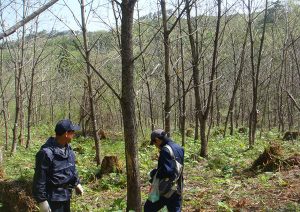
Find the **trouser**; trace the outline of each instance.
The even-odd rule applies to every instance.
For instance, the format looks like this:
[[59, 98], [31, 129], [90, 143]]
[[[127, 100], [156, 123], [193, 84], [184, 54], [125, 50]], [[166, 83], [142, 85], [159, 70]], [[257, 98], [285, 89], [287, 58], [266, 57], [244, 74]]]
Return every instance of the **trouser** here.
[[160, 197], [160, 199], [156, 202], [152, 203], [151, 201], [147, 200], [145, 203], [144, 208], [144, 212], [154, 212], [158, 211], [164, 207], [165, 206], [167, 206], [168, 211], [171, 212], [181, 212], [182, 196], [176, 193], [174, 193], [170, 198]]
[[66, 201], [49, 201], [50, 209], [51, 207], [51, 212], [70, 212], [70, 200]]

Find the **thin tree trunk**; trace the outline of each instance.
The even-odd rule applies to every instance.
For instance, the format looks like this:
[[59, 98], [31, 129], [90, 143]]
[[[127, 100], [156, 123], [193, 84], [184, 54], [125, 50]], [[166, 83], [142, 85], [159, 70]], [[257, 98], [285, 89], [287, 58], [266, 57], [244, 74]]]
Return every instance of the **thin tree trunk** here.
[[163, 26], [163, 30], [164, 54], [165, 84], [165, 92], [164, 113], [164, 128], [167, 133], [171, 133], [171, 110], [170, 105], [171, 105], [170, 101], [171, 97], [170, 92], [171, 86], [170, 67], [169, 69], [170, 61], [170, 46], [169, 33], [170, 33], [168, 29], [167, 22], [166, 3], [165, 0], [161, 0], [160, 3], [161, 3], [161, 7]]
[[[149, 104], [151, 127], [152, 132], [154, 130], [154, 126], [153, 109], [153, 104], [151, 90], [149, 81], [147, 73], [147, 70], [145, 62], [145, 58], [143, 52], [143, 44], [141, 34], [142, 36], [141, 27], [140, 21], [138, 21], [139, 41], [139, 48], [141, 53], [141, 57], [142, 63], [143, 74], [145, 74], [145, 78], [144, 80], [146, 84], [147, 92], [147, 96]], [[138, 20], [140, 19], [139, 10], [140, 9], [137, 9]], [[138, 7], [138, 5], [136, 6]]]
[[257, 110], [258, 100], [258, 88], [260, 69], [260, 65], [262, 57], [262, 53], [265, 35], [266, 25], [267, 12], [268, 2], [267, 0], [265, 2], [265, 9], [264, 22], [262, 31], [262, 35], [260, 41], [260, 47], [259, 49], [257, 62], [256, 69], [254, 66], [254, 42], [252, 28], [251, 6], [250, 1], [252, 0], [249, 0], [248, 8], [249, 12], [249, 20], [248, 24], [250, 36], [251, 46], [251, 59], [252, 81], [252, 109], [250, 114], [249, 123], [249, 147], [252, 148], [254, 144], [257, 125], [257, 114], [258, 108]]
[[7, 111], [7, 107], [5, 95], [5, 86], [3, 84], [3, 52], [3, 48], [1, 48], [0, 51], [0, 70], [0, 84], [2, 103], [2, 111], [1, 111], [3, 115], [4, 122], [5, 136], [5, 150], [8, 150], [8, 122]]
[[236, 95], [241, 77], [244, 69], [245, 54], [245, 50], [247, 41], [247, 37], [249, 32], [249, 28], [247, 27], [246, 33], [244, 39], [244, 40], [240, 57], [240, 65], [237, 77], [236, 77], [232, 94], [226, 118], [224, 129], [224, 133], [223, 137], [225, 137], [226, 133], [228, 120], [229, 116], [231, 116], [231, 126], [230, 135], [234, 134], [233, 133], [233, 126], [232, 121], [233, 111], [235, 100]]
[[[181, 77], [181, 81], [182, 93], [184, 94], [186, 92], [185, 89], [185, 75], [184, 56], [184, 50], [183, 44], [184, 46], [182, 35], [182, 29], [181, 22], [179, 19], [179, 24], [180, 42], [180, 48], [181, 66], [181, 72], [182, 72]], [[180, 119], [180, 124], [182, 139], [182, 146], [185, 146], [186, 136], [185, 130], [186, 120], [186, 95], [183, 95], [181, 104], [182, 105]], [[179, 5], [179, 2], [178, 3]]]
[[[23, 72], [24, 66], [23, 68], [24, 58], [24, 54], [25, 34], [25, 25], [26, 24], [22, 25], [22, 34], [20, 50], [21, 51], [21, 55], [18, 61], [15, 61], [15, 100], [16, 98], [15, 105], [15, 117], [13, 129], [13, 137], [11, 153], [15, 155], [17, 148], [17, 133], [18, 135], [20, 113], [22, 109], [21, 106], [22, 97], [21, 86], [21, 79]], [[25, 10], [25, 0], [23, 0], [23, 18], [25, 18], [26, 11]]]
[[[34, 84], [34, 80], [35, 74], [37, 61], [36, 60], [36, 54], [37, 36], [38, 24], [36, 21], [36, 27], [34, 39], [33, 48], [33, 61], [31, 71], [30, 84], [28, 100], [27, 119], [27, 133], [26, 148], [30, 148], [31, 134], [32, 117], [33, 101]], [[51, 95], [50, 93], [50, 98], [52, 98]], [[51, 82], [50, 83], [51, 85]], [[51, 109], [51, 106], [50, 107]]]
[[[199, 90], [200, 82], [199, 69], [198, 64], [199, 66], [199, 54], [195, 44], [195, 39], [193, 35], [194, 32], [192, 28], [191, 17], [190, 12], [191, 14], [189, 2], [190, 1], [186, 0], [186, 5], [187, 21], [190, 46], [191, 46], [192, 59], [193, 77], [194, 88], [195, 102], [195, 107], [196, 111], [195, 118], [197, 119], [195, 129], [195, 141], [198, 140], [198, 132], [200, 119], [201, 113], [200, 91]], [[201, 132], [201, 122], [200, 124], [200, 134]], [[200, 135], [200, 138], [202, 142], [202, 135]], [[204, 135], [204, 140], [205, 138], [205, 133]]]
[[97, 119], [96, 119], [94, 102], [93, 95], [92, 74], [92, 72], [90, 68], [90, 51], [88, 48], [88, 43], [87, 32], [85, 16], [85, 1], [81, 0], [81, 19], [82, 29], [83, 41], [83, 45], [87, 67], [87, 73], [86, 73], [88, 84], [88, 91], [90, 110], [90, 119], [92, 123], [92, 128], [96, 151], [96, 160], [97, 166], [101, 164], [100, 155], [100, 151], [99, 136], [97, 132], [98, 130]]

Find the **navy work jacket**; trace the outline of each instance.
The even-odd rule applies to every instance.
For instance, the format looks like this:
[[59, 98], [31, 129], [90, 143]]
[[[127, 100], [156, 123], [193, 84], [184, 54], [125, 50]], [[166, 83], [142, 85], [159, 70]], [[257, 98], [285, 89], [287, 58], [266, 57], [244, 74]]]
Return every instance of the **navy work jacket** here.
[[70, 200], [71, 196], [72, 188], [79, 184], [79, 179], [77, 171], [75, 165], [75, 155], [69, 144], [64, 148], [60, 147], [54, 137], [50, 137], [42, 147], [36, 155], [36, 160], [34, 177], [33, 182], [33, 195], [37, 202], [48, 201], [66, 201]]
[[[152, 178], [155, 174], [157, 171], [157, 177], [160, 179], [168, 178], [173, 180], [176, 176], [176, 168], [172, 158], [168, 149], [163, 147], [162, 147], [159, 155], [157, 169], [152, 170], [150, 174]], [[169, 145], [172, 149], [176, 160], [177, 161], [181, 164], [184, 165], [184, 149], [180, 146], [172, 141], [170, 138], [166, 138], [164, 142]], [[182, 184], [181, 180], [179, 180], [179, 184]], [[181, 189], [181, 185], [179, 186]], [[182, 180], [182, 175], [181, 178]]]

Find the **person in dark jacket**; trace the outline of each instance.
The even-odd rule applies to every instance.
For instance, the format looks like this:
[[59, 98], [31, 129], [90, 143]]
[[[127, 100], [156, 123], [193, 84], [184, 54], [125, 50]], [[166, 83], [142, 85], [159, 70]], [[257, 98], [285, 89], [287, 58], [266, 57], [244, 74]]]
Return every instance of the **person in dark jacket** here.
[[77, 194], [83, 195], [83, 189], [81, 185], [75, 165], [75, 155], [69, 143], [70, 143], [74, 136], [74, 131], [80, 130], [80, 125], [74, 125], [68, 118], [57, 122], [55, 129], [56, 136], [48, 139], [44, 145], [42, 145], [36, 156], [35, 171], [33, 181], [33, 195], [39, 206], [41, 212], [70, 212], [70, 200], [72, 192], [72, 188], [75, 188]]
[[[184, 149], [180, 146], [172, 141], [167, 135], [165, 131], [161, 129], [156, 129], [151, 134], [151, 140], [150, 144], [156, 146], [160, 151], [160, 155], [159, 155], [157, 168], [152, 170], [150, 173], [150, 177], [152, 178], [155, 176], [161, 180], [166, 179], [172, 180], [177, 179], [175, 183], [176, 187], [174, 193], [171, 193], [171, 196], [167, 197], [163, 195], [160, 195], [159, 200], [155, 202], [148, 200], [145, 202], [144, 209], [145, 212], [153, 212], [158, 211], [166, 205], [169, 212], [180, 212], [182, 204], [183, 180], [182, 172], [181, 171], [180, 176], [176, 176], [177, 171], [175, 166], [174, 159], [178, 162], [183, 166], [184, 162]], [[173, 158], [169, 148], [169, 147], [173, 153]], [[168, 148], [166, 148], [167, 144]]]

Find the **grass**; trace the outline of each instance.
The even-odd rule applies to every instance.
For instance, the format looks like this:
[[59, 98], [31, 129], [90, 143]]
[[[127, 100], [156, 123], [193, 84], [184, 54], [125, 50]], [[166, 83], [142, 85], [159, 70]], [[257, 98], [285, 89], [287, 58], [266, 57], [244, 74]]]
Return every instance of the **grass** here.
[[[232, 211], [238, 208], [254, 209], [272, 211], [281, 210], [285, 210], [300, 211], [299, 203], [292, 198], [284, 197], [277, 199], [268, 193], [271, 192], [296, 192], [291, 190], [284, 191], [290, 186], [300, 182], [296, 177], [286, 178], [292, 173], [271, 172], [261, 173], [255, 176], [249, 177], [242, 174], [243, 170], [250, 167], [254, 160], [263, 152], [265, 147], [272, 141], [280, 143], [284, 150], [284, 158], [297, 153], [300, 149], [299, 141], [291, 142], [284, 142], [278, 139], [280, 135], [275, 132], [268, 132], [263, 135], [261, 139], [257, 139], [256, 143], [253, 149], [248, 149], [247, 135], [239, 134], [227, 137], [224, 139], [215, 132], [213, 139], [210, 139], [208, 148], [209, 152], [209, 159], [204, 159], [198, 156], [200, 148], [200, 142], [188, 138], [185, 148], [185, 182], [183, 206], [183, 211], [211, 210], [214, 211]], [[82, 151], [76, 154], [77, 160], [77, 168], [85, 190], [84, 196], [73, 196], [71, 206], [73, 211], [124, 211], [126, 207], [126, 185], [124, 141], [122, 139], [101, 141], [101, 157], [109, 155], [117, 155], [122, 163], [124, 172], [120, 174], [112, 174], [105, 176], [101, 179], [96, 179], [95, 175], [99, 169], [96, 165], [95, 158], [94, 141], [90, 139], [80, 137], [72, 140], [72, 148], [80, 147]], [[4, 166], [5, 178], [10, 179], [32, 179], [34, 171], [35, 155], [40, 147], [51, 133], [48, 127], [42, 127], [39, 129], [34, 129], [34, 140], [29, 150], [19, 145], [17, 152], [14, 156], [9, 156], [9, 152], [5, 152], [5, 161]], [[144, 203], [146, 199], [148, 190], [148, 172], [156, 166], [156, 159], [158, 152], [154, 147], [140, 147], [139, 155], [142, 197]], [[178, 134], [174, 133], [174, 140], [181, 140]], [[282, 202], [279, 206], [278, 201]]]

